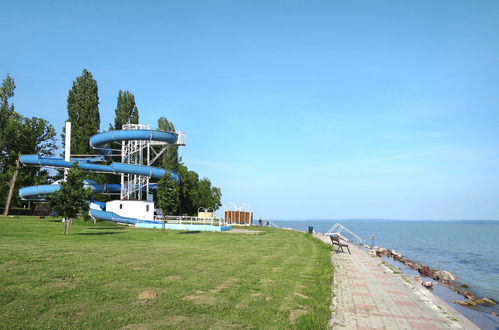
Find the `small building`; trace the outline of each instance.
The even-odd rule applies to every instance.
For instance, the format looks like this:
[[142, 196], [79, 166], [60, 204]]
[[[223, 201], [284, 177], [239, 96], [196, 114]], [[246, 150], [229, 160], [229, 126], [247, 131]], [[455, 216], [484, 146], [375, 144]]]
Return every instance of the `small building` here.
[[115, 200], [106, 203], [106, 211], [111, 212], [123, 217], [132, 218], [142, 220], [154, 220], [154, 201], [132, 200]]
[[251, 225], [253, 221], [253, 212], [235, 210], [237, 211], [225, 211], [225, 223], [231, 225]]

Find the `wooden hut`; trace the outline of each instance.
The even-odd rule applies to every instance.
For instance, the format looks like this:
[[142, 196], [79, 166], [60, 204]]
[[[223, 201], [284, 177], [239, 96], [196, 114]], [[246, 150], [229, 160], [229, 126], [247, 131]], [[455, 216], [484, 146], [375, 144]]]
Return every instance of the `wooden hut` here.
[[226, 224], [235, 225], [251, 225], [253, 221], [253, 214], [252, 212], [244, 211], [225, 211], [225, 222]]

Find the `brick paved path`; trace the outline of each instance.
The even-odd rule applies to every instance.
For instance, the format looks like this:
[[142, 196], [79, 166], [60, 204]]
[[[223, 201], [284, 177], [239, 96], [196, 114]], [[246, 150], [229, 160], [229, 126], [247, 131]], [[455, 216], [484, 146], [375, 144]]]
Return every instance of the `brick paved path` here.
[[[446, 303], [410, 278], [404, 275], [395, 273], [377, 257], [370, 254], [358, 247], [350, 245], [351, 254], [340, 252], [332, 252], [332, 259], [334, 270], [333, 297], [332, 315], [329, 326], [332, 329], [479, 329], [475, 325], [465, 318]], [[329, 238], [318, 234], [313, 235], [329, 244]]]

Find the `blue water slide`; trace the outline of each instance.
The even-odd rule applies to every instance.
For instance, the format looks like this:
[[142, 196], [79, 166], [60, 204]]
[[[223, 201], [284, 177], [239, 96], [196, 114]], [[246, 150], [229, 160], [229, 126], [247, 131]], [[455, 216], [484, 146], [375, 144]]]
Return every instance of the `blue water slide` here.
[[[119, 174], [129, 174], [145, 176], [158, 179], [167, 174], [176, 182], [180, 182], [180, 177], [177, 173], [165, 170], [161, 168], [115, 162], [105, 165], [97, 163], [105, 160], [104, 156], [111, 155], [111, 149], [108, 145], [109, 143], [135, 140], [148, 141], [156, 141], [174, 144], [177, 140], [177, 134], [168, 132], [149, 130], [117, 130], [96, 134], [90, 137], [90, 144], [101, 156], [82, 158], [73, 158], [69, 161], [66, 161], [62, 158], [51, 158], [41, 157], [37, 155], [20, 155], [20, 161], [25, 165], [29, 165], [58, 168], [70, 168], [74, 162], [80, 168], [86, 171]], [[43, 195], [52, 193], [60, 189], [58, 184], [34, 186], [21, 188], [19, 192], [20, 197], [24, 199], [41, 199]], [[101, 209], [90, 208], [91, 215], [100, 219], [128, 223], [135, 223], [136, 219], [123, 217]], [[86, 185], [90, 187], [94, 193], [116, 193], [120, 191], [120, 185], [114, 184], [98, 184], [87, 179]], [[157, 189], [157, 184], [150, 184], [149, 189]]]
[[149, 130], [118, 130], [114, 131], [110, 131], [93, 135], [89, 140], [92, 147], [98, 150], [106, 145], [111, 142], [118, 142], [134, 140], [153, 141], [159, 141], [168, 143], [173, 144], [177, 141], [177, 134], [169, 132]]
[[90, 208], [90, 215], [95, 218], [108, 221], [118, 222], [130, 224], [135, 224], [137, 221], [137, 219], [119, 216], [113, 212], [98, 210]]
[[[59, 190], [60, 188], [60, 184], [52, 184], [48, 185], [41, 185], [24, 187], [19, 190], [19, 196], [24, 199], [43, 199], [43, 195], [47, 195]], [[98, 184], [92, 180], [85, 180], [85, 186], [90, 188], [93, 193], [101, 193], [108, 194], [115, 193], [120, 193], [121, 184]]]
[[73, 163], [77, 164], [79, 168], [88, 171], [98, 172], [119, 174], [123, 173], [128, 174], [133, 174], [151, 177], [158, 179], [164, 176], [168, 172], [173, 180], [178, 182], [180, 179], [178, 174], [164, 170], [164, 169], [155, 167], [140, 165], [117, 163], [112, 163], [108, 165], [104, 165], [86, 162], [86, 161], [75, 160], [74, 162], [68, 162], [61, 158], [47, 158], [36, 155], [20, 155], [20, 161], [25, 165], [32, 165], [59, 168], [70, 168]]

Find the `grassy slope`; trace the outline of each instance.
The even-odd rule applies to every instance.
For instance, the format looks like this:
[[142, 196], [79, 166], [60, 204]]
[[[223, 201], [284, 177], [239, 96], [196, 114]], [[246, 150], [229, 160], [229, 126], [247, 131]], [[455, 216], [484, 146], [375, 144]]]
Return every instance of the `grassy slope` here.
[[[327, 245], [302, 233], [258, 227], [264, 234], [254, 235], [200, 232], [198, 233], [137, 229], [107, 223], [89, 224], [76, 221], [69, 236], [61, 235], [64, 226], [58, 222], [27, 217], [12, 219], [0, 218], [0, 328], [121, 328], [242, 328], [325, 328], [330, 315], [329, 307], [332, 268]], [[158, 297], [151, 299], [139, 299], [139, 293], [152, 290]]]

